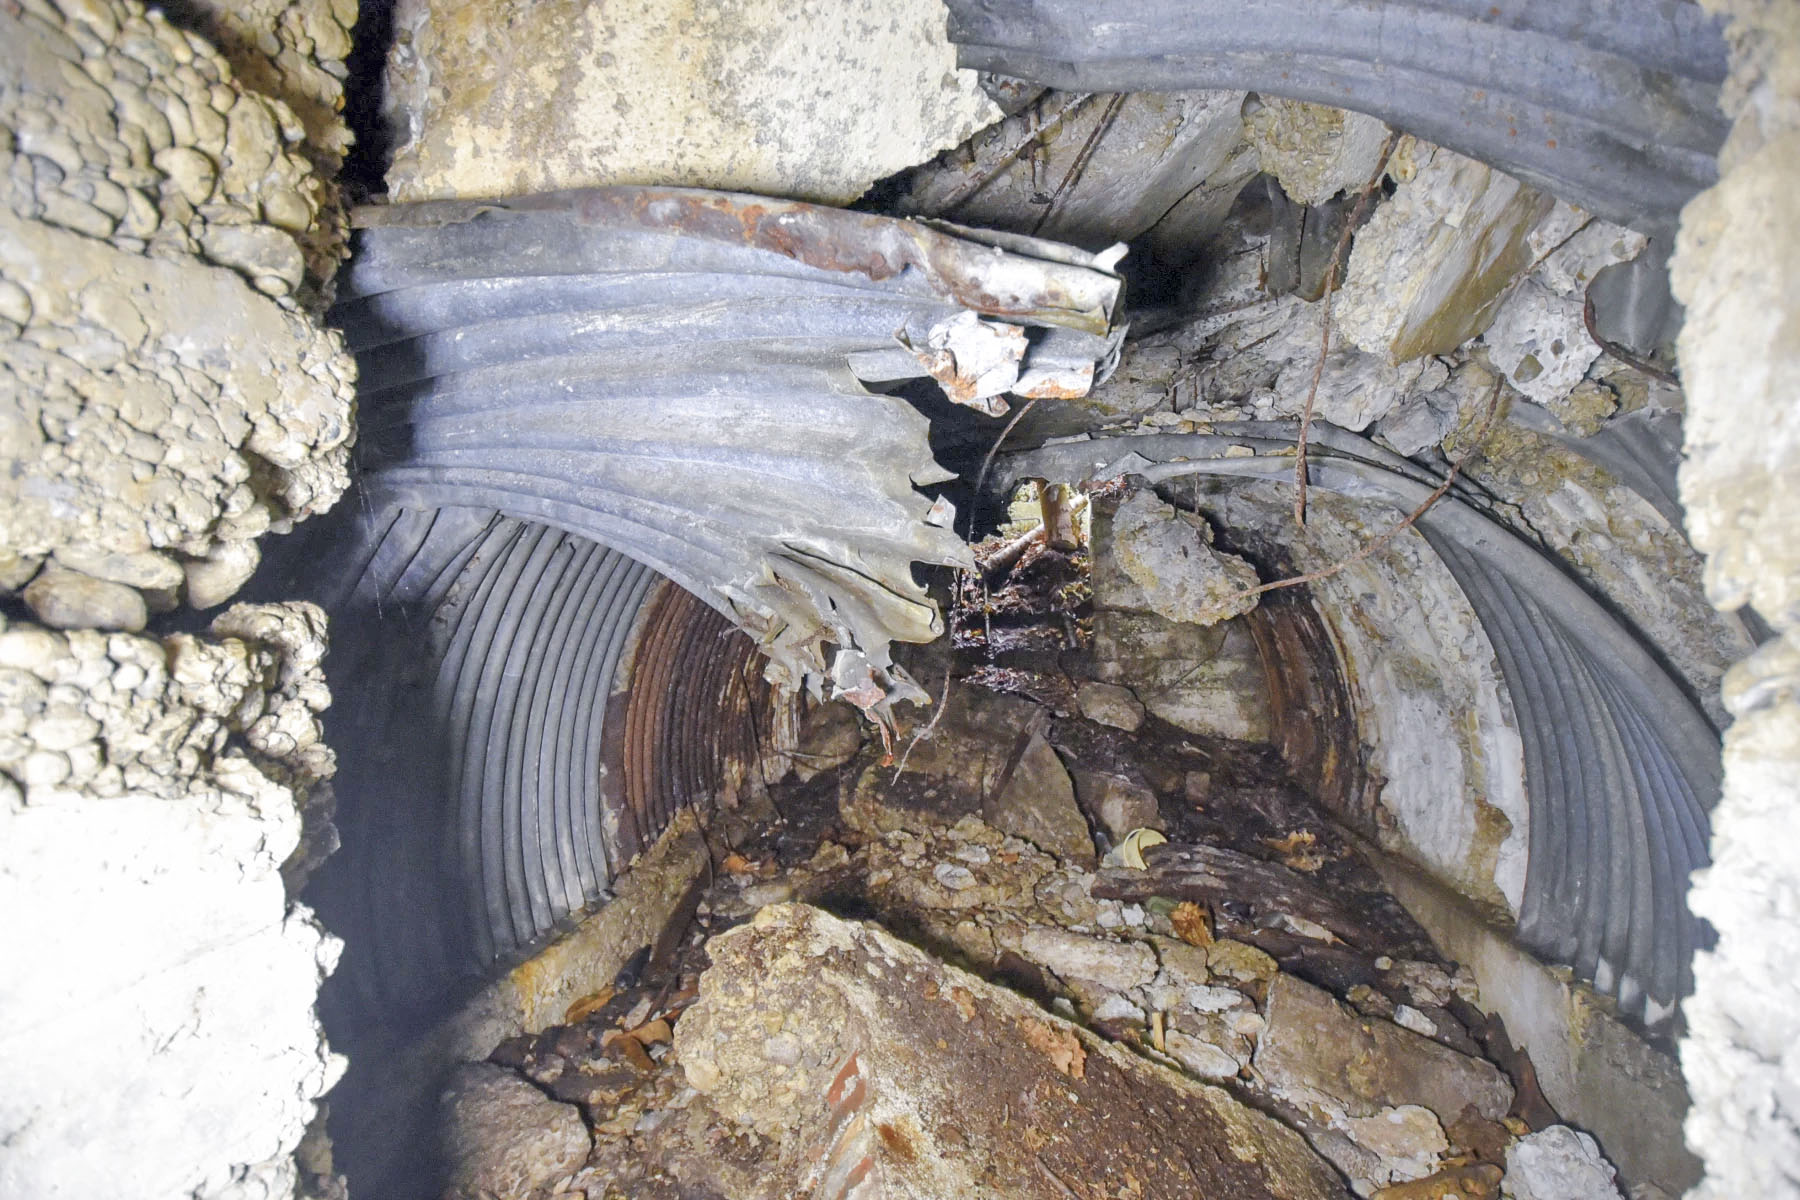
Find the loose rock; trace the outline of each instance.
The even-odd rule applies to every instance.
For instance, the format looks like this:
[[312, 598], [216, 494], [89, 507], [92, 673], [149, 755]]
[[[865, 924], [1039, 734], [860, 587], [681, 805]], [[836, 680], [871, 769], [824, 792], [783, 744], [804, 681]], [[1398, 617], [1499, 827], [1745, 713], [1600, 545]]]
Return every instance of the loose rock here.
[[44, 624], [57, 629], [101, 629], [134, 632], [143, 628], [149, 616], [143, 597], [134, 589], [52, 565], [44, 569], [23, 591], [26, 603]]
[[441, 1100], [442, 1120], [440, 1139], [445, 1155], [448, 1183], [445, 1195], [456, 1200], [535, 1200], [539, 1190], [575, 1172], [585, 1161], [591, 1147], [589, 1135], [575, 1106], [555, 1102], [513, 1071], [487, 1063], [467, 1063], [456, 1068]]

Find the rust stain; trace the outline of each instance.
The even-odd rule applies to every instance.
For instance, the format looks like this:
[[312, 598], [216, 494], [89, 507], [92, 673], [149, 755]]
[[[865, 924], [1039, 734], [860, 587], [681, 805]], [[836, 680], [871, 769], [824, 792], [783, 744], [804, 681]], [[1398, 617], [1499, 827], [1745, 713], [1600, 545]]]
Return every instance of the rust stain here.
[[1096, 269], [1043, 262], [1037, 285], [1013, 295], [993, 288], [994, 265], [1009, 254], [916, 222], [804, 203], [678, 188], [615, 186], [494, 201], [433, 202], [357, 208], [351, 217], [354, 227], [454, 224], [496, 211], [566, 211], [584, 224], [643, 229], [746, 245], [827, 271], [861, 275], [878, 284], [915, 270], [923, 284], [942, 299], [986, 315], [1059, 325], [1101, 335], [1110, 331], [1116, 290], [1104, 311], [1073, 298], [1056, 273], [1107, 274]]
[[608, 732], [619, 729], [618, 739], [607, 738], [608, 775], [621, 781], [607, 797], [640, 846], [651, 842], [683, 806], [713, 801], [755, 772], [762, 748], [772, 736], [782, 698], [751, 666], [757, 654], [753, 643], [721, 614], [685, 590], [667, 583], [648, 609], [640, 632], [621, 721], [614, 723], [609, 713]]

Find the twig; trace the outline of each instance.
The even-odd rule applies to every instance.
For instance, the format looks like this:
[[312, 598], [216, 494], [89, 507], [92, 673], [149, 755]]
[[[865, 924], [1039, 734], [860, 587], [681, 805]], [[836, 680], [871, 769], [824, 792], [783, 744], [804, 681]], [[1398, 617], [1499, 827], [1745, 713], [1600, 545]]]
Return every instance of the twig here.
[[[974, 495], [971, 499], [968, 538], [973, 537], [986, 480], [997, 452], [1013, 429], [1038, 402], [1038, 398], [1034, 397], [1021, 407], [1001, 431], [985, 457], [978, 476]], [[991, 599], [986, 572], [977, 569], [982, 585], [982, 609], [984, 624], [984, 648], [988, 658], [992, 662], [991, 621]]]
[[1060, 1176], [1047, 1163], [1040, 1152], [1034, 1155], [1034, 1160], [1046, 1178], [1058, 1188], [1062, 1194], [1072, 1200], [1081, 1200]]
[[1335, 575], [1383, 548], [1410, 527], [1450, 490], [1463, 468], [1479, 451], [1485, 441], [1498, 410], [1504, 382], [1503, 378], [1496, 381], [1486, 414], [1467, 451], [1453, 461], [1444, 481], [1415, 509], [1401, 521], [1348, 557], [1320, 570], [1264, 584], [1238, 592], [1220, 602], [1222, 608], [1238, 600], [1271, 591], [1320, 581]]
[[1034, 225], [1032, 231], [1033, 235], [1039, 233], [1051, 218], [1063, 196], [1082, 176], [1094, 151], [1111, 127], [1130, 94], [1122, 92], [1114, 95], [1103, 114], [1101, 119], [1084, 143], [1075, 160], [1051, 197], [1042, 214]]
[[1003, 428], [984, 458], [976, 483], [975, 492], [970, 508], [969, 537], [973, 536], [985, 483], [997, 453], [1014, 428], [1039, 400], [1034, 397], [1021, 407]]
[[1382, 145], [1374, 171], [1364, 187], [1349, 220], [1340, 234], [1327, 268], [1324, 284], [1320, 352], [1311, 379], [1299, 429], [1295, 470], [1296, 493], [1294, 511], [1297, 526], [1304, 528], [1307, 490], [1308, 440], [1318, 392], [1330, 349], [1332, 298], [1343, 258], [1352, 237], [1359, 225], [1370, 198], [1380, 182], [1399, 136], [1398, 131], [1391, 131]]
[[937, 709], [929, 723], [916, 732], [899, 759], [892, 782], [897, 782], [913, 750], [920, 741], [928, 739], [934, 732], [945, 713], [951, 681], [951, 667], [946, 667], [944, 681]]
[[1041, 523], [993, 553], [985, 563], [979, 564], [985, 575], [997, 576], [1011, 569], [1033, 545], [1047, 541], [1047, 528]]
[[1594, 304], [1590, 293], [1584, 293], [1583, 316], [1586, 331], [1602, 351], [1626, 365], [1650, 377], [1674, 386], [1680, 386], [1680, 378], [1673, 372], [1665, 370], [1636, 355], [1602, 336], [1597, 328]]
[[983, 190], [1035, 143], [1054, 130], [1077, 109], [1093, 98], [1093, 93], [1084, 93], [1073, 98], [1051, 116], [1034, 124], [1022, 139], [1006, 151], [980, 175], [959, 185], [937, 208], [938, 214], [946, 217], [963, 203]]

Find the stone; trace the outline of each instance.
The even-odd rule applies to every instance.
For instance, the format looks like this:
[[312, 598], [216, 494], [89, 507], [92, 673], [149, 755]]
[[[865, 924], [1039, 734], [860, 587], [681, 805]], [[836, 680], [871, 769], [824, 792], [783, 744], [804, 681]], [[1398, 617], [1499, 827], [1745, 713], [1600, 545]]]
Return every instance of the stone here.
[[288, 289], [297, 288], [305, 275], [305, 261], [299, 246], [289, 234], [273, 226], [209, 226], [200, 238], [201, 247], [208, 258], [254, 280], [268, 278], [280, 280]]
[[1383, 1019], [1361, 1017], [1320, 989], [1280, 973], [1271, 982], [1265, 1013], [1268, 1026], [1259, 1040], [1254, 1062], [1275, 1096], [1324, 1108], [1344, 1117], [1370, 1117], [1390, 1107], [1420, 1105], [1431, 1110], [1442, 1124], [1453, 1123], [1470, 1106], [1484, 1119], [1497, 1120], [1510, 1110], [1514, 1089], [1494, 1065], [1462, 1054]]
[[1565, 429], [1578, 436], [1590, 436], [1598, 432], [1619, 408], [1619, 396], [1607, 385], [1598, 381], [1583, 379], [1568, 394], [1551, 399], [1545, 404]]
[[1041, 734], [1033, 733], [1029, 739], [1004, 790], [984, 804], [983, 817], [990, 826], [1033, 844], [1047, 853], [1092, 869], [1096, 862], [1095, 847], [1069, 775], [1049, 742]]
[[187, 603], [194, 609], [202, 610], [222, 604], [238, 591], [254, 573], [260, 563], [260, 552], [253, 541], [231, 541], [217, 544], [206, 557], [190, 560], [184, 564]]
[[1145, 715], [1145, 707], [1130, 689], [1111, 684], [1088, 681], [1081, 684], [1077, 692], [1078, 709], [1084, 717], [1097, 723], [1129, 732], [1135, 731], [1142, 725]]
[[77, 543], [57, 547], [53, 556], [60, 565], [94, 578], [139, 589], [161, 589], [178, 585], [182, 578], [182, 568], [168, 556], [149, 551], [135, 552], [107, 551]]
[[212, 196], [217, 178], [217, 167], [206, 154], [190, 146], [169, 146], [157, 152], [153, 159], [156, 168], [167, 177], [169, 185], [190, 204], [197, 207], [207, 202]]
[[149, 616], [143, 597], [131, 587], [98, 579], [52, 564], [44, 569], [24, 590], [25, 602], [45, 625], [60, 629], [101, 629], [134, 632], [143, 628]]
[[1351, 1139], [1380, 1159], [1390, 1179], [1411, 1180], [1423, 1178], [1436, 1171], [1440, 1157], [1449, 1151], [1449, 1143], [1440, 1120], [1428, 1109], [1415, 1105], [1388, 1108], [1372, 1116], [1347, 1118], [1342, 1123], [1344, 1130]]
[[[849, 1195], [844, 1179], [878, 1178], [884, 1194], [897, 1197], [982, 1196], [1000, 1187], [1016, 1200], [1067, 1200], [1075, 1179], [1093, 1195], [1228, 1196], [1252, 1200], [1348, 1200], [1343, 1187], [1296, 1134], [1217, 1089], [1170, 1072], [977, 977], [945, 965], [872, 925], [847, 922], [796, 904], [766, 910], [750, 923], [713, 938], [707, 948], [713, 965], [700, 978], [698, 999], [675, 1027], [675, 1049], [688, 1081], [726, 1121], [773, 1140], [761, 1196]], [[771, 1061], [766, 1048], [778, 1034], [795, 1038], [790, 1066]]]
[[[800, 20], [790, 7], [761, 0], [736, 0], [699, 9], [678, 0], [642, 0], [600, 7], [570, 0], [476, 9], [448, 0], [406, 0], [394, 9], [395, 42], [385, 78], [391, 122], [404, 132], [387, 176], [395, 200], [508, 195], [621, 183], [708, 187], [836, 204], [853, 201], [875, 180], [929, 159], [1002, 116], [970, 71], [957, 69], [941, 0], [865, 1], [809, 8]], [[491, 38], [495, 28], [506, 28], [510, 52], [496, 57]]]
[[1212, 974], [1246, 983], [1262, 982], [1274, 979], [1280, 971], [1274, 959], [1260, 949], [1232, 939], [1219, 939], [1207, 948], [1208, 969]]
[[1204, 1079], [1223, 1079], [1236, 1077], [1241, 1063], [1226, 1050], [1205, 1040], [1172, 1030], [1164, 1036], [1169, 1054], [1195, 1075]]
[[1027, 930], [1020, 942], [1021, 954], [1063, 978], [1089, 981], [1113, 992], [1126, 992], [1149, 983], [1157, 975], [1158, 963], [1154, 951], [1142, 942], [1120, 942], [1039, 926]]
[[1512, 282], [1533, 264], [1527, 234], [1552, 210], [1551, 198], [1490, 167], [1447, 150], [1405, 138], [1390, 161], [1388, 174], [1400, 181], [1394, 195], [1379, 207], [1357, 235], [1333, 311], [1336, 336], [1393, 364], [1450, 351], [1487, 329]]
[[1273, 96], [1259, 96], [1259, 102], [1245, 114], [1245, 129], [1253, 146], [1259, 151], [1262, 169], [1275, 177], [1289, 198], [1302, 205], [1319, 205], [1341, 192], [1359, 194], [1374, 172], [1388, 129], [1379, 119], [1329, 106]]
[[1085, 808], [1107, 832], [1116, 845], [1132, 831], [1141, 828], [1164, 829], [1157, 796], [1150, 789], [1122, 776], [1080, 770], [1075, 775], [1076, 792]]
[[467, 1063], [455, 1068], [441, 1098], [440, 1142], [448, 1184], [443, 1195], [454, 1200], [535, 1200], [542, 1190], [582, 1167], [591, 1148], [590, 1137], [575, 1106], [553, 1100], [513, 1071], [488, 1063]]
[[1209, 626], [1255, 608], [1256, 596], [1240, 594], [1260, 583], [1254, 567], [1243, 559], [1213, 550], [1211, 529], [1204, 520], [1179, 513], [1147, 489], [1138, 492], [1120, 506], [1112, 521], [1111, 551], [1121, 569], [1141, 591], [1148, 609], [1169, 620]]
[[1597, 1145], [1591, 1136], [1559, 1124], [1526, 1136], [1509, 1148], [1506, 1157], [1506, 1171], [1500, 1191], [1507, 1200], [1623, 1200], [1615, 1181], [1616, 1170], [1600, 1153]]

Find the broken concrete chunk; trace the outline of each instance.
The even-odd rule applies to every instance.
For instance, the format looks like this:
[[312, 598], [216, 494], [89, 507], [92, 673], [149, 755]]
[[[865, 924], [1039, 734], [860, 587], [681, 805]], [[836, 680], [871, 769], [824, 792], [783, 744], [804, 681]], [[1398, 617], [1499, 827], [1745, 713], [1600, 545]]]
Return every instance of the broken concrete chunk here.
[[1141, 726], [1145, 716], [1145, 707], [1128, 687], [1090, 681], [1082, 683], [1077, 693], [1077, 705], [1082, 715], [1092, 721], [1129, 732], [1135, 731]]
[[1265, 1015], [1268, 1023], [1257, 1048], [1255, 1063], [1275, 1095], [1304, 1109], [1325, 1110], [1338, 1117], [1369, 1117], [1391, 1107], [1422, 1104], [1446, 1124], [1454, 1122], [1471, 1105], [1485, 1119], [1497, 1120], [1511, 1109], [1514, 1089], [1494, 1065], [1463, 1055], [1419, 1034], [1383, 1020], [1359, 1016], [1323, 991], [1288, 975], [1278, 975], [1272, 980]]
[[1561, 296], [1531, 279], [1521, 282], [1505, 301], [1483, 337], [1491, 361], [1505, 373], [1512, 386], [1537, 403], [1550, 407], [1572, 392], [1602, 351], [1586, 331], [1581, 299]]
[[506, 55], [495, 56], [490, 25], [453, 0], [406, 0], [393, 11], [396, 36], [386, 75], [390, 119], [404, 134], [387, 177], [395, 200], [508, 195], [619, 183], [650, 183], [719, 188], [840, 204], [856, 199], [873, 181], [928, 159], [1002, 116], [970, 71], [957, 69], [940, 0], [822, 6], [798, 21], [789, 7], [760, 0], [732, 0], [699, 8], [679, 0], [644, 0], [600, 6], [565, 0], [510, 9]]
[[[1095, 615], [1096, 672], [1112, 679], [1130, 679], [1148, 712], [1188, 732], [1245, 741], [1263, 741], [1270, 736], [1272, 724], [1261, 663], [1253, 640], [1243, 621], [1229, 621], [1209, 627], [1171, 621], [1155, 614], [1103, 609]], [[1100, 567], [1097, 577], [1109, 573]], [[1110, 573], [1124, 577], [1115, 567]]]
[[585, 1162], [591, 1147], [590, 1136], [575, 1106], [556, 1102], [511, 1070], [489, 1063], [466, 1063], [455, 1069], [441, 1098], [440, 1141], [447, 1170], [446, 1200], [533, 1200], [546, 1188], [576, 1171]]
[[1318, 205], [1342, 191], [1360, 192], [1374, 171], [1389, 129], [1380, 119], [1339, 108], [1273, 96], [1260, 96], [1254, 105], [1246, 105], [1245, 128], [1253, 145], [1259, 150], [1262, 169], [1275, 177], [1288, 197], [1301, 205]]
[[1208, 626], [1251, 610], [1256, 604], [1256, 596], [1242, 594], [1260, 583], [1254, 567], [1245, 560], [1213, 550], [1211, 532], [1203, 519], [1183, 515], [1145, 489], [1122, 504], [1113, 518], [1111, 552], [1124, 572], [1141, 590], [1149, 609], [1170, 620]]
[[1024, 956], [1063, 978], [1090, 981], [1114, 992], [1126, 992], [1149, 983], [1157, 975], [1158, 965], [1154, 951], [1142, 942], [1121, 942], [1086, 936], [1048, 927], [1034, 927], [1026, 932], [1021, 940], [1021, 951]]
[[1055, 856], [1092, 868], [1096, 860], [1095, 848], [1069, 776], [1053, 748], [1041, 734], [1032, 733], [1003, 791], [983, 804], [983, 817], [990, 826], [1022, 839]]
[[1347, 1196], [1341, 1185], [1296, 1134], [1229, 1097], [1122, 1050], [1002, 989], [939, 962], [871, 925], [854, 925], [802, 905], [765, 909], [754, 921], [713, 939], [698, 1001], [676, 1026], [676, 1049], [689, 1080], [722, 1116], [773, 1139], [771, 1195], [847, 1195], [854, 1180], [873, 1179], [894, 1199], [1005, 1195], [1020, 1200], [1066, 1200], [1070, 1194], [1130, 1194], [1153, 1200], [1202, 1195], [1299, 1200]]
[[1500, 1190], [1507, 1200], [1621, 1200], [1615, 1181], [1616, 1169], [1600, 1153], [1596, 1141], [1589, 1135], [1559, 1124], [1526, 1136], [1507, 1150], [1506, 1171]]
[[1481, 163], [1409, 138], [1396, 151], [1388, 173], [1404, 181], [1357, 234], [1342, 288], [1333, 309], [1338, 334], [1360, 348], [1395, 364], [1425, 355], [1446, 353], [1488, 328], [1508, 285], [1534, 261], [1526, 236], [1552, 208], [1551, 198]]

